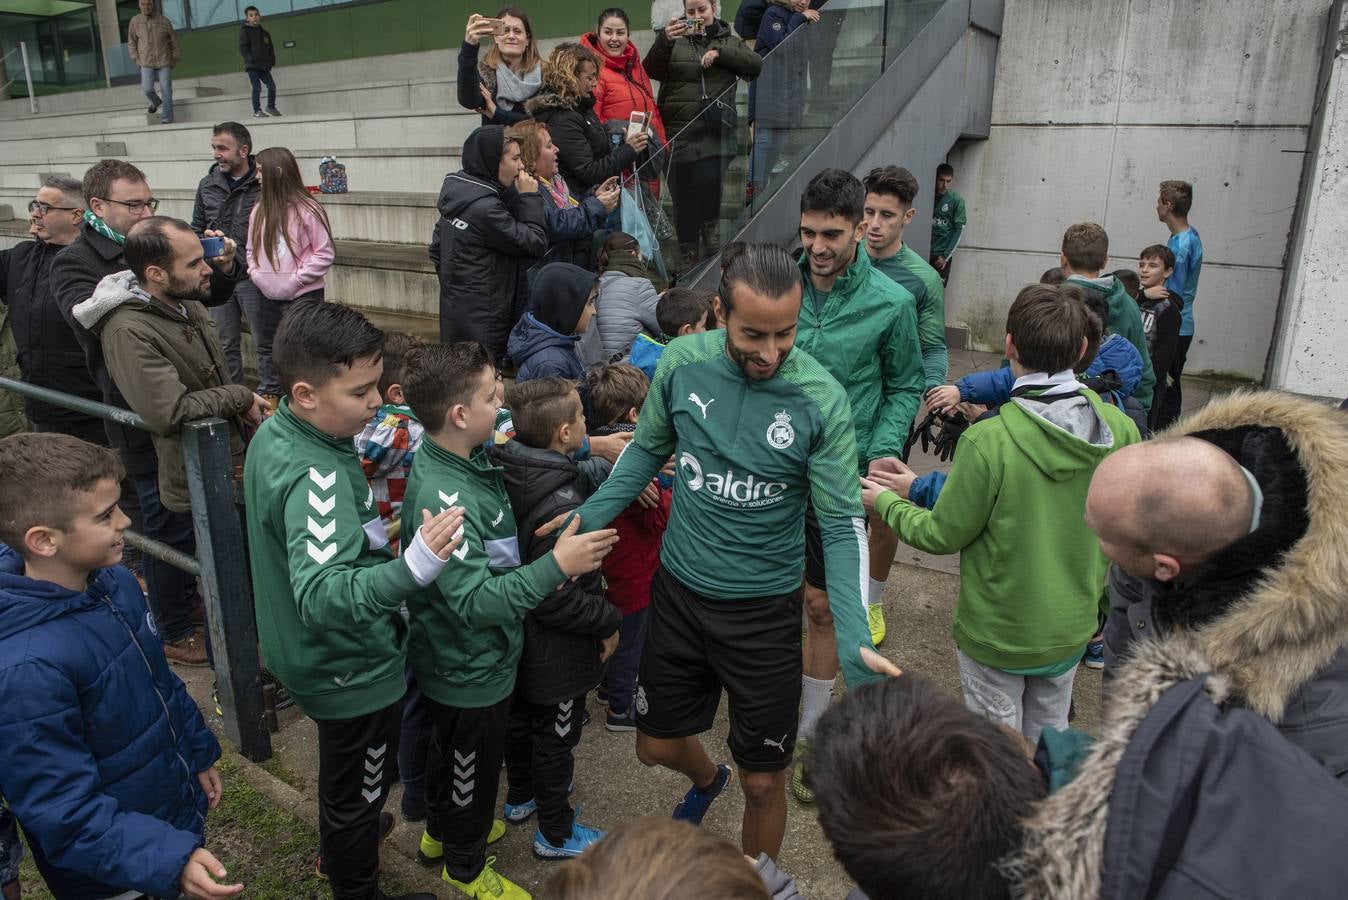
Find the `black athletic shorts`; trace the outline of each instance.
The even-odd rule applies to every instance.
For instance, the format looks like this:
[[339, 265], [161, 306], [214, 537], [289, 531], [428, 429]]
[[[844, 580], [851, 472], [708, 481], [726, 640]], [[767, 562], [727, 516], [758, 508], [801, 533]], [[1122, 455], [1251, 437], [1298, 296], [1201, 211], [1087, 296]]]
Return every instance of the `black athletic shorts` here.
[[638, 730], [652, 737], [669, 739], [697, 735], [712, 728], [723, 687], [730, 698], [728, 747], [737, 766], [751, 772], [780, 772], [791, 763], [798, 718], [802, 677], [801, 628], [801, 591], [759, 598], [724, 600], [707, 598], [689, 589], [661, 566], [656, 570], [651, 587], [651, 613], [640, 665], [635, 705]]
[[[805, 540], [805, 581], [812, 587], [821, 591], [826, 589], [826, 578], [822, 534], [812, 504], [807, 504], [804, 522]], [[868, 535], [870, 530], [870, 519], [868, 515], [864, 520]]]

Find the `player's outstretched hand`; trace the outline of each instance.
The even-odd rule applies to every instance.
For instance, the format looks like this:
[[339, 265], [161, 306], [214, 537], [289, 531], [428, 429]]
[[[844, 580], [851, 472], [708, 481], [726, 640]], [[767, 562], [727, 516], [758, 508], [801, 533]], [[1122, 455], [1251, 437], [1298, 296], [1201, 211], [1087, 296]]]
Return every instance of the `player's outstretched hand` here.
[[214, 900], [233, 896], [242, 892], [245, 886], [240, 883], [226, 885], [219, 883], [215, 880], [223, 878], [228, 874], [223, 865], [205, 848], [197, 848], [191, 855], [180, 876], [180, 888], [183, 895], [191, 900]]
[[422, 509], [423, 524], [419, 533], [429, 550], [442, 561], [448, 561], [453, 551], [457, 549], [463, 538], [463, 526], [464, 510], [459, 507], [449, 507], [433, 517], [428, 509]]
[[579, 535], [580, 517], [575, 515], [559, 536], [553, 550], [554, 556], [559, 566], [568, 577], [575, 577], [597, 570], [618, 539], [615, 529], [605, 529]]
[[902, 670], [893, 663], [883, 657], [876, 651], [868, 647], [861, 647], [860, 652], [863, 661], [868, 668], [875, 673], [889, 677], [898, 677], [902, 675]]

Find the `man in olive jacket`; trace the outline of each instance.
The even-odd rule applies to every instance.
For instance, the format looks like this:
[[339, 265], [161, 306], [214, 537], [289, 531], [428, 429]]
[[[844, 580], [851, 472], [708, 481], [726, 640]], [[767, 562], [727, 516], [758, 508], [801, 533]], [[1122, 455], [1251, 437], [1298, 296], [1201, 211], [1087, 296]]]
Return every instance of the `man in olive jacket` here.
[[[157, 11], [155, 0], [139, 0], [140, 13], [129, 21], [127, 35], [127, 46], [130, 56], [140, 71], [142, 89], [150, 103], [149, 115], [159, 111], [162, 125], [173, 122], [172, 106], [171, 70], [180, 58], [181, 52], [169, 20]], [[155, 93], [155, 81], [159, 82], [160, 94]]]

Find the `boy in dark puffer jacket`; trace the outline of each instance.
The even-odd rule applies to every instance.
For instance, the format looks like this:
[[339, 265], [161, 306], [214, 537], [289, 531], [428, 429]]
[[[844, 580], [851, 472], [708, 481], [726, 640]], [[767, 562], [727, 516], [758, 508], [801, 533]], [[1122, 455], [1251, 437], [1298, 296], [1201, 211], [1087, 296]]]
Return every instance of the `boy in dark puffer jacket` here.
[[[617, 609], [606, 601], [601, 575], [597, 571], [562, 583], [525, 617], [524, 646], [505, 744], [509, 786], [506, 798], [506, 819], [519, 822], [537, 808], [540, 822], [533, 841], [534, 854], [544, 858], [574, 858], [604, 834], [577, 821], [567, 798], [574, 771], [573, 751], [580, 741], [586, 694], [600, 682], [607, 661], [618, 644], [621, 617]], [[569, 455], [581, 447], [585, 434], [585, 418], [575, 384], [559, 377], [517, 383], [506, 395], [514, 419], [515, 439], [492, 451], [493, 460], [504, 468], [504, 478], [518, 525], [520, 560], [524, 564], [550, 553], [555, 538], [535, 536], [536, 527], [578, 507], [585, 498], [578, 468]]]
[[132, 574], [119, 566], [128, 519], [118, 508], [123, 467], [115, 452], [62, 434], [22, 434], [0, 440], [0, 617], [0, 792], [24, 828], [39, 871], [57, 899], [126, 896], [232, 896], [244, 885], [217, 885], [226, 870], [204, 847], [204, 817], [221, 799], [221, 780], [214, 766], [222, 751], [181, 681], [169, 669], [154, 619]]

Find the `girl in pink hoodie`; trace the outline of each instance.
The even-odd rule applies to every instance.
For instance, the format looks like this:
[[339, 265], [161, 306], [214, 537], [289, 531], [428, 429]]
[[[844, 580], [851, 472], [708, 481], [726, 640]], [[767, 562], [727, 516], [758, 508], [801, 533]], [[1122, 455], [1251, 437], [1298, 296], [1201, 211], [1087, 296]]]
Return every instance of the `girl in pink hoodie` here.
[[327, 217], [322, 207], [305, 187], [293, 154], [285, 147], [263, 149], [256, 157], [257, 175], [262, 190], [250, 214], [246, 255], [250, 280], [270, 302], [263, 304], [262, 321], [254, 326], [254, 340], [258, 355], [260, 382], [258, 393], [271, 397], [279, 397], [281, 390], [271, 363], [271, 346], [276, 329], [288, 304], [297, 299], [324, 299], [325, 277], [335, 258], [334, 246]]

